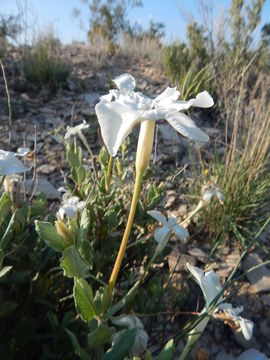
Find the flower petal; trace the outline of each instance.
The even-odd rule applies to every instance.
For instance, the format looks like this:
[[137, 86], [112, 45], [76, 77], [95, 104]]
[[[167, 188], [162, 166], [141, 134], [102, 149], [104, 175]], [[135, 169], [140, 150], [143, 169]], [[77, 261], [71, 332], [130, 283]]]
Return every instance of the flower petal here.
[[213, 270], [204, 274], [204, 271], [187, 263], [187, 267], [188, 269], [194, 277], [203, 292], [206, 303], [207, 308], [210, 304], [219, 293], [222, 290], [219, 278], [215, 273]]
[[19, 173], [23, 173], [30, 170], [32, 168], [30, 167], [25, 167], [23, 163], [19, 160], [16, 158], [15, 157], [5, 160], [0, 160], [0, 175], [10, 176]]
[[132, 356], [135, 357], [141, 357], [146, 350], [147, 346], [148, 339], [148, 335], [144, 330], [140, 329], [137, 332], [135, 339], [134, 344], [132, 348]]
[[130, 329], [136, 328], [141, 329], [143, 329], [143, 325], [141, 321], [137, 316], [133, 315], [128, 315], [124, 314], [117, 317], [113, 317], [112, 320], [113, 324], [120, 326], [124, 326]]
[[189, 238], [189, 233], [183, 226], [179, 225], [175, 225], [174, 227], [173, 225], [173, 231], [178, 238], [179, 240], [183, 241], [188, 238]]
[[157, 229], [154, 234], [154, 238], [158, 244], [162, 244], [170, 233], [171, 231], [168, 226], [164, 226], [162, 227]]
[[198, 128], [193, 120], [192, 121], [189, 117], [182, 113], [172, 112], [168, 112], [166, 115], [166, 119], [175, 129], [177, 131], [182, 135], [189, 138], [190, 139], [201, 143], [210, 141], [208, 135]]
[[15, 155], [19, 156], [23, 156], [22, 157], [28, 154], [30, 150], [29, 148], [18, 148], [17, 150], [17, 154]]
[[212, 107], [214, 104], [213, 98], [210, 95], [207, 91], [203, 91], [197, 95], [195, 99], [191, 99], [190, 101], [192, 101], [192, 106], [204, 108]]
[[121, 105], [115, 102], [100, 101], [96, 106], [95, 109], [99, 123], [101, 128], [101, 132], [103, 140], [111, 156], [115, 156], [120, 146], [125, 139], [129, 134], [135, 125], [142, 121], [141, 117], [142, 111], [134, 109], [130, 106]]
[[238, 322], [240, 326], [241, 330], [243, 334], [243, 335], [247, 341], [251, 339], [253, 333], [254, 323], [251, 321], [243, 318], [239, 316], [237, 319]]
[[153, 210], [149, 210], [151, 211], [147, 211], [148, 214], [153, 217], [156, 221], [160, 222], [164, 225], [167, 226], [167, 221], [164, 215], [159, 211]]
[[195, 99], [191, 99], [187, 101], [173, 101], [167, 105], [169, 108], [178, 111], [186, 110], [190, 108], [191, 106], [205, 108], [211, 107], [215, 104], [212, 98], [207, 91], [203, 91], [197, 95]]
[[171, 103], [175, 101], [179, 98], [180, 93], [177, 89], [176, 87], [172, 88], [171, 87], [167, 87], [162, 93], [155, 98], [153, 102], [158, 104], [160, 106], [167, 106]]
[[173, 213], [169, 212], [168, 213], [168, 225], [171, 229], [172, 228], [179, 223], [177, 223], [177, 218], [175, 217]]
[[[210, 271], [205, 273], [205, 282], [207, 290], [206, 295], [205, 293], [206, 298], [206, 302], [208, 305], [215, 299], [217, 295], [221, 292], [222, 288], [220, 281], [220, 279], [213, 270]], [[222, 298], [222, 294], [220, 298], [218, 301], [219, 302]]]
[[135, 78], [132, 76], [126, 73], [124, 73], [113, 80], [113, 81], [121, 92], [127, 92], [132, 91], [134, 90], [136, 85]]

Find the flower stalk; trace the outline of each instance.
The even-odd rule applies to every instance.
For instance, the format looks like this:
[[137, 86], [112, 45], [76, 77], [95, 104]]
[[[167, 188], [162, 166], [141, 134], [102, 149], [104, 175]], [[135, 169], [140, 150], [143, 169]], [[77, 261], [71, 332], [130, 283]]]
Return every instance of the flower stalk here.
[[106, 173], [106, 177], [105, 184], [106, 192], [109, 192], [111, 179], [112, 168], [112, 164], [113, 158], [114, 157], [110, 156], [108, 164], [107, 172]]
[[128, 240], [130, 234], [134, 219], [139, 196], [142, 182], [144, 174], [148, 166], [149, 161], [152, 150], [154, 137], [154, 130], [155, 122], [153, 121], [147, 120], [141, 123], [140, 131], [137, 148], [136, 161], [136, 175], [135, 182], [129, 216], [126, 227], [119, 250], [109, 282], [108, 287], [108, 292], [110, 297], [114, 288], [117, 278], [125, 252]]

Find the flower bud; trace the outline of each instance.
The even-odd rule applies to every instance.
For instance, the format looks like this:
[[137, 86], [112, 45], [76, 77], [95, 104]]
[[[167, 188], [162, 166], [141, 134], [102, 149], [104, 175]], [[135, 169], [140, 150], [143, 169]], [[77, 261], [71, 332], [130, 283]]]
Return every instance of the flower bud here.
[[57, 232], [67, 243], [72, 244], [73, 242], [73, 237], [71, 232], [67, 226], [66, 226], [64, 222], [59, 219], [56, 222], [55, 220], [55, 224], [57, 231]]
[[139, 138], [138, 141], [136, 159], [136, 171], [138, 171], [145, 172], [148, 166], [148, 165], [152, 150], [154, 137], [155, 121], [150, 120], [146, 120], [141, 123], [140, 128]]

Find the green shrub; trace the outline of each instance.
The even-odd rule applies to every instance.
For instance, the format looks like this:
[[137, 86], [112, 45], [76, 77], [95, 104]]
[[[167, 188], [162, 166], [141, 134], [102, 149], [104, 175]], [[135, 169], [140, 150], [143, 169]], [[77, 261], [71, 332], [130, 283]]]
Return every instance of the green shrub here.
[[209, 66], [204, 66], [200, 68], [196, 61], [192, 60], [191, 52], [187, 45], [183, 43], [176, 43], [169, 46], [165, 47], [163, 55], [163, 67], [165, 73], [173, 84], [177, 86], [180, 91], [181, 99], [185, 100], [185, 99], [196, 96], [200, 92], [206, 90], [213, 91], [213, 84], [211, 72]]
[[70, 68], [66, 63], [62, 61], [59, 54], [60, 42], [51, 35], [47, 35], [39, 37], [32, 48], [26, 51], [23, 61], [24, 65], [23, 66], [25, 76], [27, 80], [41, 89], [46, 91], [49, 94], [54, 94], [66, 81], [70, 72]]

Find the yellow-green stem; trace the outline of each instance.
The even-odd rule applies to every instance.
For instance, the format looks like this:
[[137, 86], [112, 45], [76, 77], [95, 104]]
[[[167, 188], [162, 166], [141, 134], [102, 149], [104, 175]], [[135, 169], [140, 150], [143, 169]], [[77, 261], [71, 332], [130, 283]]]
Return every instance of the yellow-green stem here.
[[110, 186], [111, 176], [112, 168], [112, 164], [113, 158], [114, 157], [110, 156], [108, 164], [108, 166], [106, 174], [106, 183], [105, 181], [106, 192], [109, 192]]
[[109, 282], [107, 292], [110, 298], [122, 263], [128, 240], [132, 226], [135, 214], [140, 191], [141, 186], [142, 182], [143, 176], [148, 166], [149, 161], [152, 150], [154, 137], [155, 121], [147, 120], [141, 123], [139, 136], [137, 148], [136, 161], [136, 176], [132, 200], [130, 211], [125, 231], [122, 240], [120, 247]]
[[130, 211], [126, 227], [120, 247], [114, 266], [109, 282], [108, 286], [109, 290], [109, 293], [112, 293], [112, 289], [113, 289], [119, 272], [124, 255], [128, 240], [132, 226], [136, 210], [139, 195], [143, 177], [143, 171], [142, 173], [141, 171], [136, 173], [136, 178], [135, 182], [133, 196]]
[[182, 221], [181, 225], [184, 225], [185, 224], [195, 215], [204, 207], [205, 203], [205, 202], [201, 200], [197, 206], [184, 221]]
[[187, 343], [185, 347], [178, 360], [184, 360], [190, 351], [192, 347]]

